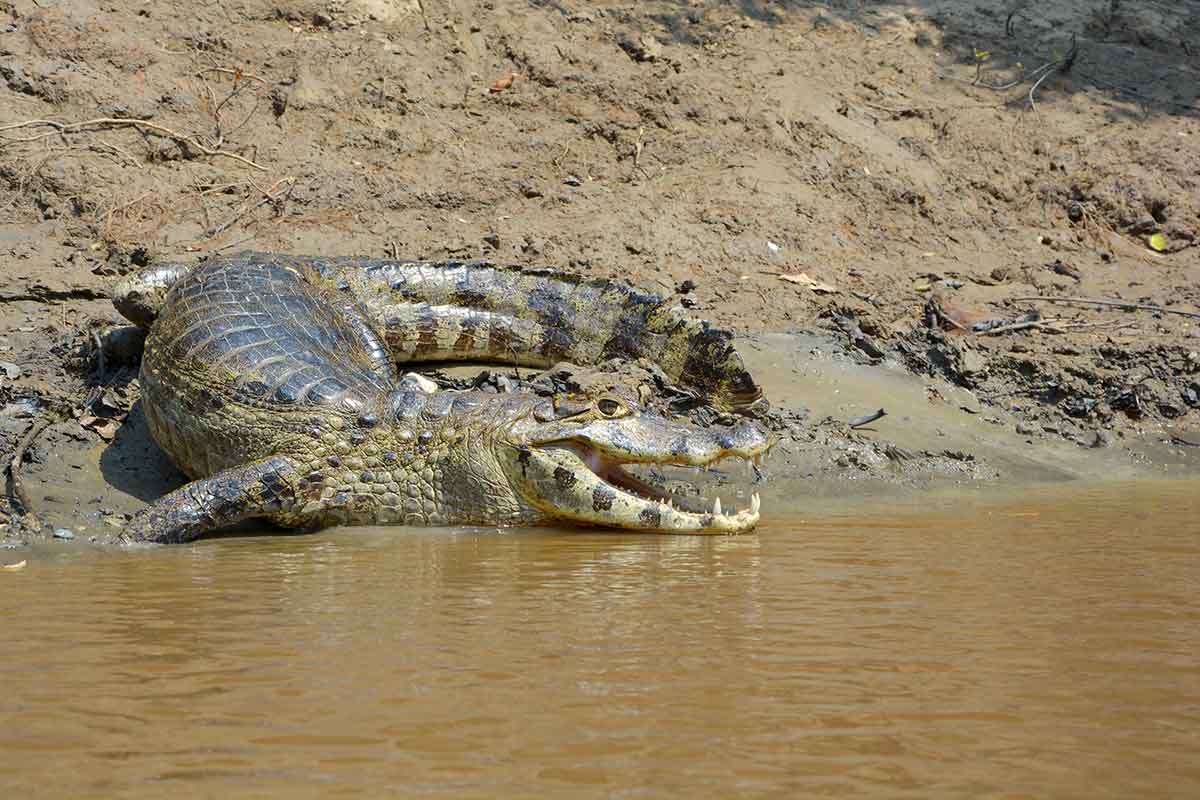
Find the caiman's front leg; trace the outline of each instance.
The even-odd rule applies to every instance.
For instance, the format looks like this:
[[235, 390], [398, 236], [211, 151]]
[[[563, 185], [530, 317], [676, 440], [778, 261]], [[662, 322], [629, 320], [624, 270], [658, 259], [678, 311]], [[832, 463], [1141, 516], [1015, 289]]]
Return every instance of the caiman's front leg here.
[[191, 541], [205, 533], [252, 518], [288, 511], [302, 504], [299, 476], [293, 462], [286, 457], [277, 456], [226, 470], [210, 477], [191, 482], [171, 492], [137, 514], [122, 533], [122, 539], [128, 542], [178, 543]]

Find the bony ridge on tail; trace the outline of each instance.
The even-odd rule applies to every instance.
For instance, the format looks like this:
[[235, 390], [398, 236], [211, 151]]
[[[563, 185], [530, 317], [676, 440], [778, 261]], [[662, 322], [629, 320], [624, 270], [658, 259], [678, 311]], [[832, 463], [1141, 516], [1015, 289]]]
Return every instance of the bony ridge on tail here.
[[651, 413], [619, 389], [597, 397], [574, 399], [464, 391], [425, 392], [398, 377], [397, 363], [454, 358], [542, 365], [567, 360], [590, 365], [615, 356], [651, 359], [669, 375], [731, 410], [761, 408], [764, 401], [724, 331], [684, 318], [657, 298], [613, 282], [484, 263], [389, 262], [249, 254], [187, 266], [152, 267], [120, 283], [113, 300], [125, 317], [149, 329], [140, 375], [145, 413], [152, 436], [192, 481], [137, 514], [125, 533], [130, 540], [182, 542], [249, 518], [264, 517], [290, 527], [310, 528], [337, 523], [368, 523], [517, 525], [560, 521], [657, 532], [734, 533], [751, 529], [760, 516], [757, 494], [740, 510], [668, 494], [626, 470], [628, 464], [708, 465], [729, 457], [760, 460], [773, 441], [749, 419], [725, 429], [701, 429]]

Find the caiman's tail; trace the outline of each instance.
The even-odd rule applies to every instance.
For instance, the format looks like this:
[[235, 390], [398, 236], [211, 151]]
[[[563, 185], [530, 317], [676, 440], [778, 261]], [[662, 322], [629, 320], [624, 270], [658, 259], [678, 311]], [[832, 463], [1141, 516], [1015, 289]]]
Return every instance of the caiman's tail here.
[[[343, 291], [368, 314], [386, 340], [393, 358], [398, 362], [479, 361], [546, 368], [562, 361], [594, 366], [609, 358], [646, 359], [658, 365], [669, 378], [696, 390], [715, 405], [737, 411], [761, 405], [762, 391], [745, 369], [730, 332], [690, 318], [658, 296], [616, 281], [585, 277], [556, 270], [500, 265], [485, 261], [455, 262], [321, 258], [251, 253], [232, 256], [228, 261], [268, 261], [291, 268], [324, 286]], [[114, 293], [114, 302], [125, 317], [145, 327], [154, 319], [171, 284], [187, 271], [187, 267], [170, 265], [144, 270], [121, 282]]]
[[139, 327], [148, 330], [160, 312], [169, 288], [192, 268], [181, 264], [166, 264], [147, 268], [127, 276], [117, 283], [113, 291], [113, 304], [121, 315]]
[[503, 265], [485, 261], [461, 262], [380, 261], [330, 259], [311, 262], [326, 279], [351, 292], [369, 310], [397, 361], [472, 360], [546, 367], [562, 361], [594, 366], [609, 358], [647, 359], [658, 365], [668, 377], [696, 390], [717, 406], [741, 411], [761, 400], [763, 392], [745, 369], [730, 332], [684, 316], [682, 310], [657, 296], [615, 281], [585, 277], [556, 270]]

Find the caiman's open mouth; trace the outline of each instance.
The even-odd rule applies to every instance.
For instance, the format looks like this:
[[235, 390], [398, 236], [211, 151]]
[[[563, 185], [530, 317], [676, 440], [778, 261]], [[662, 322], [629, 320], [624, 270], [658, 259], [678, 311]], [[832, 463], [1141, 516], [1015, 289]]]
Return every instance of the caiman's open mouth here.
[[764, 440], [748, 446], [731, 449], [718, 448], [702, 456], [623, 459], [590, 447], [587, 443], [564, 441], [532, 448], [526, 463], [526, 478], [533, 490], [529, 499], [552, 517], [603, 526], [671, 533], [736, 533], [749, 530], [757, 524], [760, 514], [760, 501], [757, 493], [751, 495], [748, 506], [739, 510], [723, 504], [720, 498], [689, 497], [668, 492], [631, 473], [626, 467], [633, 463], [661, 466], [709, 467], [727, 458], [742, 458], [758, 462], [772, 444]]
[[[744, 515], [753, 516], [750, 525], [757, 521], [760, 503], [757, 493], [752, 493], [748, 508], [739, 511], [731, 505], [723, 505], [719, 495], [709, 499], [673, 493], [665, 490], [628, 471], [624, 463], [599, 453], [575, 451], [598, 478], [615, 490], [632, 495], [641, 500], [664, 503], [675, 510], [699, 516], [720, 515], [736, 518]], [[689, 466], [698, 471], [714, 466], [728, 458], [738, 458], [733, 455], [721, 455], [703, 465], [675, 464], [669, 461], [655, 462], [655, 466]], [[758, 464], [762, 454], [753, 456], [753, 461]]]

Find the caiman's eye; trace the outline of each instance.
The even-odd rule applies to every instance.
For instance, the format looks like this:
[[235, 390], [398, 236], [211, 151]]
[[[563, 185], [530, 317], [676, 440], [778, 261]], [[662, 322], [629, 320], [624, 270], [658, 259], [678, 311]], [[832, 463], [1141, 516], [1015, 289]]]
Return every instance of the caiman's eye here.
[[597, 408], [602, 415], [612, 418], [624, 416], [628, 411], [622, 403], [612, 398], [602, 398], [597, 403]]

